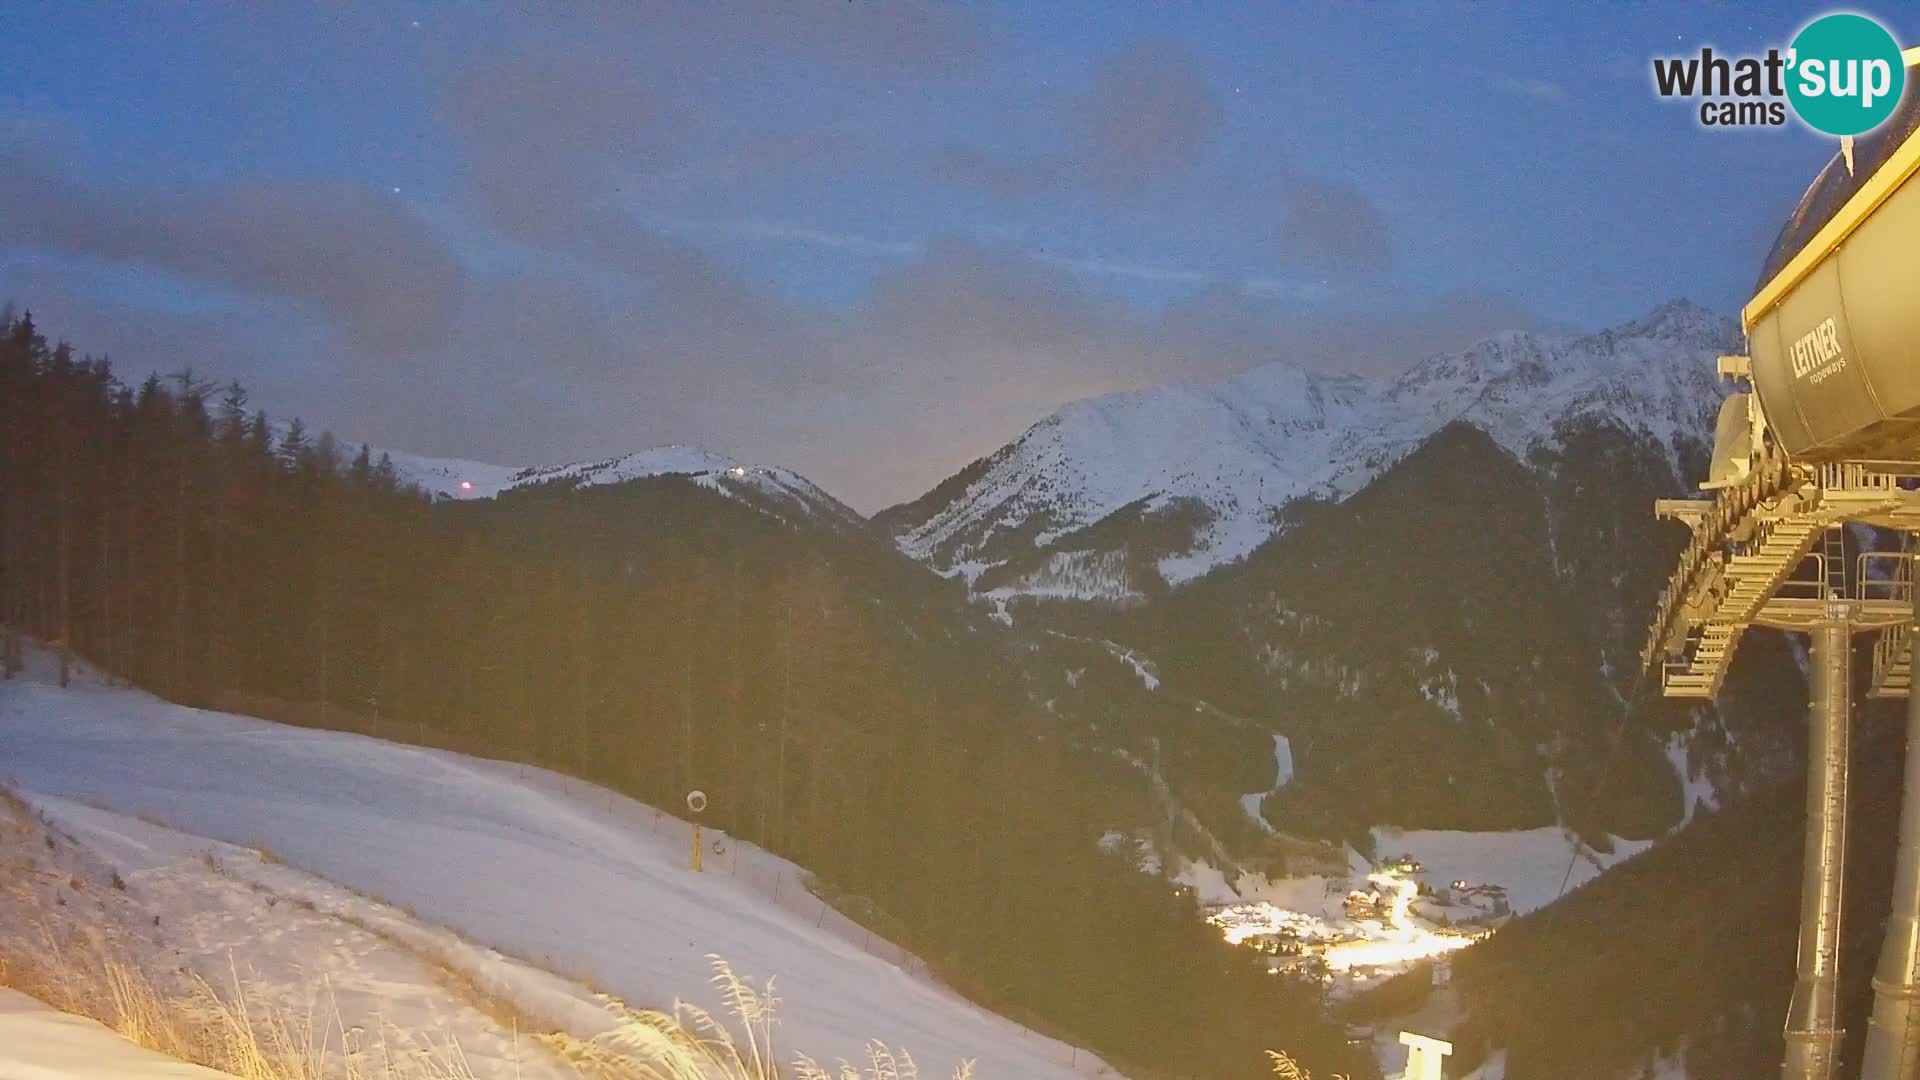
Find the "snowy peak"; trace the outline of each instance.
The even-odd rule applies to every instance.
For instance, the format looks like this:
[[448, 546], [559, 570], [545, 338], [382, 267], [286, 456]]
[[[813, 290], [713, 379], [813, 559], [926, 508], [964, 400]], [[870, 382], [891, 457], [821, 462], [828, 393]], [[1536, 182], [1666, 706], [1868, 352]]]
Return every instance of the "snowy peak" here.
[[1319, 374], [1283, 362], [1263, 365], [1221, 382], [1179, 384], [1073, 402], [924, 498], [881, 515], [904, 552], [991, 595], [1071, 595], [1123, 599], [1138, 595], [1138, 582], [1100, 579], [1103, 568], [1127, 579], [1126, 547], [1153, 557], [1161, 579], [1175, 585], [1247, 554], [1273, 534], [1287, 504], [1301, 498], [1345, 499], [1449, 423], [1462, 420], [1481, 428], [1517, 457], [1554, 438], [1568, 421], [1600, 418], [1644, 434], [1674, 454], [1676, 437], [1704, 435], [1718, 400], [1712, 358], [1740, 346], [1736, 324], [1690, 301], [1673, 301], [1631, 324], [1568, 340], [1515, 331], [1495, 335], [1461, 351], [1432, 356], [1391, 381]]
[[1455, 390], [1480, 386], [1490, 382], [1540, 372], [1552, 346], [1550, 342], [1528, 332], [1508, 331], [1483, 340], [1460, 352], [1435, 355], [1419, 363], [1391, 382], [1392, 392], [1402, 395], [1416, 395], [1434, 388]]
[[1736, 333], [1729, 318], [1689, 299], [1679, 298], [1661, 305], [1641, 319], [1612, 331], [1603, 331], [1599, 336], [1613, 335], [1625, 338], [1635, 338], [1692, 344], [1702, 348], [1725, 348], [1729, 332]]
[[549, 484], [582, 487], [609, 485], [660, 477], [680, 477], [724, 497], [745, 500], [778, 518], [814, 519], [837, 526], [858, 525], [861, 517], [803, 476], [784, 468], [749, 464], [709, 451], [682, 445], [666, 445], [602, 460], [546, 466], [504, 466], [459, 459], [431, 458], [402, 453], [389, 453], [401, 483], [416, 486], [436, 498], [463, 500], [494, 498], [513, 489]]

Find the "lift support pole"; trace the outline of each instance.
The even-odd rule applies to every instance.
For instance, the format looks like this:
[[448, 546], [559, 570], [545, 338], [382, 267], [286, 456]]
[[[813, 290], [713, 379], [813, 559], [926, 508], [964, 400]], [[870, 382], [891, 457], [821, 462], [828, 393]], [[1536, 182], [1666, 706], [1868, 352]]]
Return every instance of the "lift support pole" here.
[[1828, 607], [1827, 618], [1812, 630], [1807, 813], [1797, 974], [1784, 1033], [1786, 1049], [1782, 1080], [1833, 1080], [1838, 1074], [1839, 1029], [1838, 979], [1844, 860], [1846, 841], [1851, 688], [1851, 611], [1844, 600], [1836, 600]]
[[[1920, 688], [1910, 688], [1906, 704], [1906, 743], [1904, 780], [1891, 911], [1873, 984], [1875, 1001], [1865, 1042], [1861, 1080], [1920, 1080]], [[1908, 628], [1911, 671], [1920, 672], [1920, 622]]]

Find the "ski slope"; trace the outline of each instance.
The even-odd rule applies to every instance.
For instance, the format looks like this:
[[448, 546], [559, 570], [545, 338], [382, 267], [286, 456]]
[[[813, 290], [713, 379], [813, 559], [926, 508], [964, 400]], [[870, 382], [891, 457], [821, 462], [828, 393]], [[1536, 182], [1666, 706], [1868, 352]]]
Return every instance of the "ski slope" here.
[[185, 1063], [140, 1048], [92, 1019], [60, 1012], [24, 994], [0, 986], [0, 1076], [12, 1080], [221, 1080], [228, 1075]]
[[[555, 1030], [585, 1041], [610, 1027], [610, 1012], [589, 988], [470, 942], [405, 912], [239, 846], [222, 843], [68, 799], [38, 794], [18, 799], [0, 796], [0, 959], [21, 963], [25, 989], [45, 988], [53, 1005], [120, 1013], [102, 972], [110, 964], [139, 973], [157, 1001], [182, 1003], [181, 1015], [205, 1017], [208, 989], [231, 1006], [243, 1000], [259, 1031], [285, 1022], [296, 1045], [313, 1043], [340, 1075], [348, 1075], [347, 1058], [404, 1064], [384, 1080], [496, 1080], [578, 1080], [578, 1073], [536, 1035]], [[48, 1067], [45, 1077], [83, 1076]]]
[[[927, 1075], [944, 1075], [962, 1059], [976, 1059], [979, 1077], [1036, 1078], [1113, 1074], [1089, 1053], [1036, 1035], [967, 1001], [913, 969], [912, 958], [858, 937], [861, 931], [803, 894], [800, 869], [746, 844], [734, 843], [699, 876], [688, 870], [686, 826], [636, 801], [542, 770], [178, 706], [86, 676], [64, 692], [52, 684], [45, 657], [37, 654], [26, 676], [0, 685], [0, 778], [28, 796], [82, 802], [229, 844], [268, 848], [285, 863], [525, 962], [498, 973], [500, 990], [534, 1017], [555, 1011], [545, 972], [604, 989], [638, 1007], [670, 1007], [677, 997], [719, 1011], [722, 1003], [708, 985], [710, 953], [724, 956], [743, 976], [775, 976], [779, 998], [778, 1055], [859, 1060], [869, 1039], [911, 1050]], [[768, 897], [768, 882], [789, 890], [784, 902]]]

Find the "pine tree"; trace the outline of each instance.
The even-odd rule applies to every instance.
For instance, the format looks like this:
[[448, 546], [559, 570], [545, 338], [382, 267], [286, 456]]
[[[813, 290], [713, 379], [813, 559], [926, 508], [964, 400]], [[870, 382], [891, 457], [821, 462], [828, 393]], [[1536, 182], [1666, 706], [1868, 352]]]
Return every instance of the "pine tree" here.
[[282, 438], [278, 454], [282, 468], [289, 472], [303, 472], [309, 466], [311, 450], [304, 422], [298, 417], [294, 417]]
[[247, 453], [250, 458], [258, 462], [267, 462], [275, 457], [271, 425], [265, 411], [256, 411], [249, 425], [247, 435]]
[[218, 415], [218, 431], [221, 444], [230, 449], [238, 447], [246, 437], [248, 416], [246, 408], [248, 399], [248, 392], [238, 381], [228, 383], [222, 397]]
[[331, 476], [338, 472], [340, 463], [340, 454], [336, 440], [331, 431], [322, 431], [315, 443], [313, 453], [313, 466], [316, 471], [324, 475]]

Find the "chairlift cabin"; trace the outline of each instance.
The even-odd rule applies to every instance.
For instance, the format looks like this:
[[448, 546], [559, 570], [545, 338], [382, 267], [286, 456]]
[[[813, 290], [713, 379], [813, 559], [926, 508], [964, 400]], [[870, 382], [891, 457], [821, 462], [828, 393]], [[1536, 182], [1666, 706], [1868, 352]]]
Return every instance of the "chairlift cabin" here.
[[1791, 458], [1813, 461], [1912, 458], [1920, 444], [1920, 179], [1920, 69], [1920, 47], [1904, 52], [1908, 73], [1902, 100], [1887, 121], [1837, 154], [1819, 174], [1783, 228], [1766, 261], [1754, 296], [1741, 315], [1750, 350], [1752, 381], [1773, 440]]

